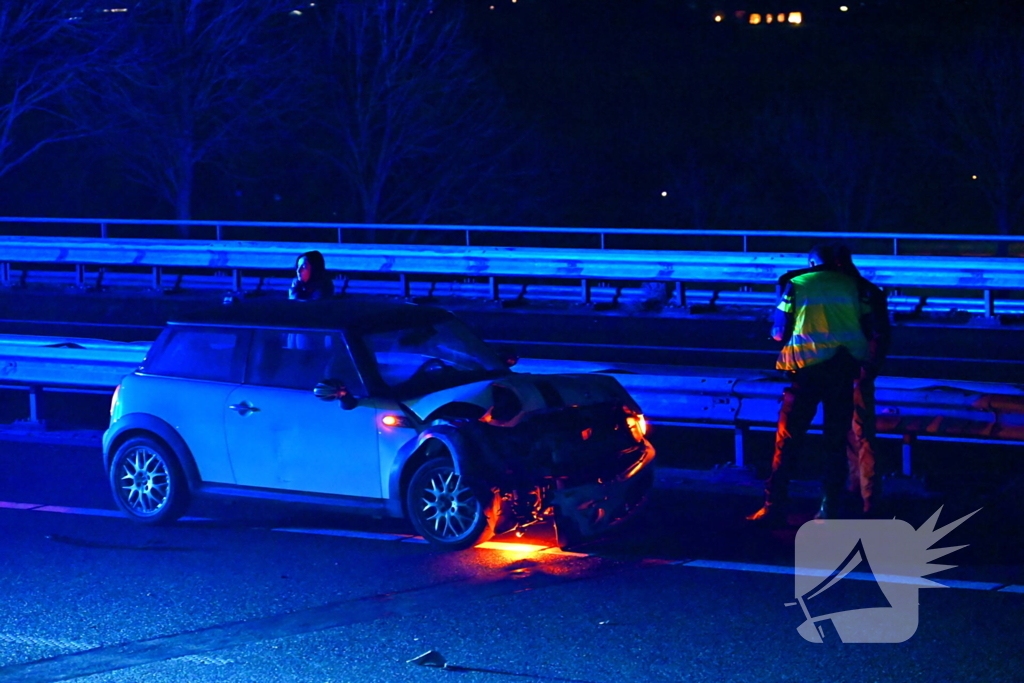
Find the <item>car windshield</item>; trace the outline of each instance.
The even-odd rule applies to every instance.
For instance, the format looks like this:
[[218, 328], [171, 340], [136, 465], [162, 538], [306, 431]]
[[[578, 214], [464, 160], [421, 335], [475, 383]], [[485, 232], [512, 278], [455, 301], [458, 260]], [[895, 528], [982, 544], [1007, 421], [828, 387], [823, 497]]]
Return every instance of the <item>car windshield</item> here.
[[363, 341], [374, 358], [380, 377], [386, 385], [398, 393], [406, 395], [419, 395], [504, 374], [510, 371], [494, 351], [467, 327], [456, 319], [420, 326], [363, 335]]

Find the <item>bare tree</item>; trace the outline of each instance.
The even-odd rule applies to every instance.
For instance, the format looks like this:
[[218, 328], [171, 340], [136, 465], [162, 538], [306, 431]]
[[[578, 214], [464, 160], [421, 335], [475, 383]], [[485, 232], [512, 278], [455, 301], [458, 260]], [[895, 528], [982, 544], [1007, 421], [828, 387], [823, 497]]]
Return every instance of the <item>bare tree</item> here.
[[776, 160], [780, 168], [788, 172], [796, 190], [795, 197], [807, 206], [820, 205], [828, 219], [830, 228], [841, 232], [874, 230], [882, 222], [893, 220], [890, 212], [898, 204], [888, 193], [884, 179], [892, 165], [895, 150], [882, 129], [872, 129], [832, 103], [801, 103], [791, 100], [786, 105], [778, 106], [761, 116], [754, 130], [764, 151]]
[[98, 83], [94, 112], [115, 112], [121, 122], [110, 143], [131, 178], [152, 190], [173, 209], [175, 218], [185, 221], [192, 217], [197, 167], [202, 164], [216, 164], [258, 141], [252, 133], [260, 126], [277, 119], [292, 104], [284, 94], [288, 86], [285, 70], [291, 52], [279, 32], [288, 30], [293, 3], [276, 0], [153, 0], [133, 6], [122, 27], [120, 47], [122, 56], [131, 56], [132, 62]]
[[94, 14], [88, 16], [72, 11], [67, 3], [56, 0], [24, 0], [0, 3], [0, 177], [7, 174], [45, 146], [89, 134], [93, 129], [64, 108], [61, 102], [70, 89], [76, 86], [82, 73], [93, 67], [101, 59], [103, 43], [92, 30]]
[[484, 197], [515, 179], [502, 174], [510, 157], [516, 153], [517, 143], [504, 117], [502, 97], [490, 85], [464, 35], [460, 14], [451, 7], [443, 9], [433, 3], [402, 0], [376, 0], [363, 2], [333, 3], [320, 11], [320, 52], [313, 66], [313, 84], [322, 116], [317, 122], [326, 143], [319, 151], [342, 175], [358, 206], [358, 218], [366, 222], [418, 222], [455, 217], [471, 218]]
[[937, 57], [931, 80], [931, 96], [912, 118], [910, 125], [918, 138], [934, 153], [955, 163], [965, 178], [971, 177], [990, 207], [997, 235], [1010, 235], [1019, 227], [1024, 207], [1024, 44], [1020, 32], [1006, 33], [1000, 31], [977, 40], [969, 49]]
[[740, 165], [729, 144], [720, 142], [713, 155], [690, 144], [673, 157], [666, 169], [665, 204], [670, 207], [672, 227], [700, 230], [716, 230], [750, 226], [764, 211], [755, 211], [752, 207], [751, 187], [744, 169]]

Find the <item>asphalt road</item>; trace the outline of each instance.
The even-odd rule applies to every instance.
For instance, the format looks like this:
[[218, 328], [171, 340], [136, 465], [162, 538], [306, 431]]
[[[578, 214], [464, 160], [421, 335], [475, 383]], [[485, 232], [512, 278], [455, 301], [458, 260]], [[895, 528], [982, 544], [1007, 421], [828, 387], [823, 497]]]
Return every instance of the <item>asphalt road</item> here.
[[[190, 519], [168, 528], [137, 527], [113, 512], [93, 432], [65, 433], [43, 440], [0, 442], [0, 681], [391, 681], [425, 681], [457, 676], [459, 681], [863, 681], [1024, 680], [1019, 634], [1024, 621], [1024, 488], [1013, 447], [929, 444], [919, 468], [936, 482], [929, 496], [903, 495], [892, 485], [891, 514], [919, 528], [942, 505], [940, 525], [982, 508], [938, 546], [967, 545], [941, 561], [959, 565], [934, 577], [959, 587], [919, 592], [920, 621], [914, 636], [902, 644], [809, 644], [795, 631], [804, 617], [793, 603], [796, 531], [814, 512], [816, 491], [807, 488], [786, 529], [755, 529], [741, 520], [760, 503], [756, 485], [662, 478], [646, 515], [621, 533], [568, 554], [554, 551], [551, 529], [533, 528], [516, 550], [484, 548], [446, 555], [416, 541], [406, 524], [255, 503], [196, 502]], [[768, 368], [775, 353], [760, 317], [738, 312], [703, 316], [633, 315], [584, 309], [510, 309], [465, 305], [458, 312], [491, 340], [514, 342], [525, 357]], [[0, 295], [0, 333], [65, 335], [126, 340], [152, 339], [167, 311], [213, 302], [157, 296], [128, 298], [72, 292], [58, 297], [27, 291]], [[1023, 330], [984, 325], [911, 321], [899, 324], [889, 375], [1016, 382]], [[656, 430], [651, 434], [665, 463], [698, 468], [728, 461], [732, 435], [711, 430]], [[47, 395], [49, 412], [57, 429], [101, 428], [106, 398]], [[0, 422], [22, 417], [24, 396], [0, 393]], [[429, 650], [439, 650], [451, 664], [445, 671], [408, 664], [407, 660]], [[883, 460], [898, 471], [897, 445], [884, 443]], [[858, 582], [850, 593], [857, 600], [868, 582]], [[763, 471], [767, 458], [750, 458]]]
[[[186, 520], [164, 529], [137, 526], [113, 512], [95, 443], [83, 438], [79, 444], [0, 441], [0, 681], [82, 680], [91, 682], [234, 681], [520, 681], [1020, 681], [1024, 676], [1019, 637], [1024, 618], [1024, 555], [1014, 514], [1020, 495], [993, 501], [936, 545], [968, 545], [941, 562], [960, 565], [934, 577], [961, 581], [957, 588], [919, 590], [919, 624], [911, 639], [898, 644], [808, 643], [795, 631], [804, 617], [794, 602], [794, 548], [797, 526], [810, 516], [814, 500], [807, 497], [791, 518], [792, 527], [776, 530], [752, 528], [740, 519], [758, 500], [749, 489], [663, 481], [646, 516], [616, 536], [569, 554], [551, 550], [551, 530], [539, 528], [521, 539], [497, 539], [536, 546], [531, 551], [483, 548], [444, 554], [416, 541], [405, 524], [264, 504], [199, 501]], [[978, 501], [948, 498], [896, 500], [893, 513], [917, 528], [944, 502], [939, 527], [973, 510]], [[451, 666], [446, 671], [406, 663], [429, 649], [440, 652]], [[852, 582], [851, 600], [867, 599], [868, 582]]]

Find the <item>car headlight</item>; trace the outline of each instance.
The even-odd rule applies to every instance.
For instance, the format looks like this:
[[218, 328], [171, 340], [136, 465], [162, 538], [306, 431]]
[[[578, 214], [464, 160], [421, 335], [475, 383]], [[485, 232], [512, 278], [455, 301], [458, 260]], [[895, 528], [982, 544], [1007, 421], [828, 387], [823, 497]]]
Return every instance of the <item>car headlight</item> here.
[[110, 415], [113, 420], [119, 417], [119, 394], [122, 386], [119, 383], [115, 388], [112, 395], [110, 405]]
[[647, 425], [645, 417], [641, 414], [627, 416], [626, 422], [632, 434], [637, 441], [641, 441], [647, 433]]

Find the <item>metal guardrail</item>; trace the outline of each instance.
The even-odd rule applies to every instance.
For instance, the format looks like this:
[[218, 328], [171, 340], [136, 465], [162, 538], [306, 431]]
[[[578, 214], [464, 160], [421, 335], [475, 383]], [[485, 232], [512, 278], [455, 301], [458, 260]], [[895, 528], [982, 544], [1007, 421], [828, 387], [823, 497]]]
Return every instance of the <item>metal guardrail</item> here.
[[843, 233], [824, 231], [762, 230], [710, 230], [631, 228], [617, 228], [419, 224], [383, 224], [304, 222], [239, 221], [85, 218], [0, 217], [0, 224], [64, 226], [89, 226], [95, 228], [97, 236], [107, 239], [110, 226], [139, 227], [197, 227], [210, 229], [217, 240], [221, 240], [225, 229], [282, 229], [286, 230], [309, 229], [331, 230], [337, 233], [337, 243], [344, 243], [344, 232], [458, 233], [464, 235], [464, 246], [472, 246], [474, 234], [478, 239], [489, 234], [515, 234], [519, 236], [535, 234], [551, 234], [565, 236], [591, 236], [595, 238], [594, 248], [605, 249], [609, 237], [629, 237], [645, 236], [691, 238], [723, 238], [736, 243], [740, 251], [748, 252], [750, 241], [771, 238], [790, 238], [824, 240], [836, 239], [891, 243], [892, 255], [900, 255], [900, 242], [973, 243], [1012, 244], [1024, 241], [1022, 237], [974, 234], [872, 232], [868, 233]]
[[[244, 242], [177, 240], [64, 238], [9, 236], [0, 238], [0, 283], [12, 283], [12, 263], [51, 264], [73, 268], [77, 285], [86, 286], [87, 266], [98, 268], [96, 278], [104, 278], [108, 270], [150, 268], [153, 288], [161, 288], [166, 268], [194, 268], [230, 272], [234, 291], [243, 289], [243, 270], [289, 271], [297, 254], [308, 249], [320, 249], [332, 270], [350, 274], [360, 273], [397, 279], [402, 295], [411, 296], [412, 277], [485, 278], [489, 299], [501, 298], [502, 277], [535, 281], [578, 281], [579, 301], [593, 303], [593, 285], [598, 282], [664, 282], [671, 289], [670, 302], [687, 305], [687, 287], [695, 283], [730, 284], [740, 288], [773, 286], [782, 274], [806, 264], [804, 255], [768, 253], [643, 251], [639, 250], [574, 250], [527, 247], [463, 247], [388, 245], [327, 245], [316, 243]], [[856, 261], [863, 274], [878, 285], [893, 289], [908, 288], [982, 290], [985, 298], [975, 305], [988, 315], [996, 315], [995, 290], [1024, 290], [1024, 259], [1002, 258], [898, 256], [862, 256]], [[1020, 300], [1007, 299], [1010, 312], [1020, 309]], [[29, 269], [22, 267], [22, 280]]]
[[[574, 303], [582, 301], [581, 285], [560, 285], [517, 282], [479, 282], [470, 277], [441, 280], [432, 278], [360, 279], [357, 273], [335, 277], [336, 292], [343, 295], [403, 297], [420, 300], [442, 299], [448, 297], [502, 301], [552, 301]], [[55, 271], [20, 271], [26, 275], [25, 283], [87, 288], [193, 290], [223, 293], [229, 290], [250, 293], [285, 292], [290, 284], [291, 277], [268, 277], [240, 274], [237, 282], [228, 274], [190, 274], [171, 277], [164, 273], [159, 279], [162, 285], [155, 286], [152, 274], [114, 272], [105, 269], [97, 272]], [[888, 297], [888, 307], [891, 313], [944, 313], [958, 311], [974, 315], [1024, 316], [1024, 299], [999, 298], [988, 302], [981, 298], [946, 296], [919, 296], [891, 293]], [[668, 305], [685, 306], [694, 310], [727, 307], [761, 308], [767, 311], [776, 304], [774, 292], [687, 286], [684, 291], [676, 291], [674, 300], [667, 301]], [[651, 298], [651, 292], [630, 283], [609, 284], [598, 280], [588, 288], [589, 303], [611, 307], [630, 305], [641, 306]], [[19, 272], [15, 270], [11, 279], [20, 281]]]
[[[359, 280], [357, 272], [335, 278], [336, 291], [341, 295], [403, 297], [420, 300], [430, 300], [451, 297], [500, 301], [555, 301], [573, 303], [582, 301], [582, 286], [498, 282], [493, 285], [470, 278], [441, 281], [429, 279]], [[165, 273], [161, 282], [173, 281], [173, 285], [157, 289], [152, 275], [105, 270], [80, 274], [76, 272], [47, 270], [25, 271], [27, 284], [89, 288], [100, 288], [184, 290], [258, 293], [287, 291], [291, 278], [241, 274], [237, 283], [227, 274], [202, 274], [190, 273], [169, 278]], [[945, 313], [959, 311], [976, 315], [1024, 315], [1024, 300], [1001, 298], [989, 301], [978, 298], [947, 296], [913, 296], [890, 293], [888, 300], [890, 313]], [[685, 306], [691, 309], [733, 307], [770, 309], [775, 303], [775, 293], [688, 287], [666, 303], [673, 306]], [[589, 303], [608, 306], [642, 305], [651, 299], [650, 291], [626, 284], [610, 285], [599, 281], [588, 289]]]
[[[744, 464], [744, 442], [748, 430], [774, 428], [785, 381], [776, 373], [740, 369], [639, 365], [529, 359], [521, 359], [517, 371], [540, 373], [595, 372], [613, 374], [642, 406], [652, 422], [685, 426], [731, 428], [735, 433], [734, 464]], [[915, 438], [955, 441], [1024, 443], [1024, 385], [882, 377], [877, 380], [878, 427], [880, 434], [903, 439], [903, 473], [911, 475], [911, 449]], [[112, 390], [123, 376], [137, 368], [149, 346], [149, 342], [122, 343], [83, 339], [0, 335], [0, 382], [32, 390], [31, 419], [38, 420], [38, 392], [47, 387]]]

